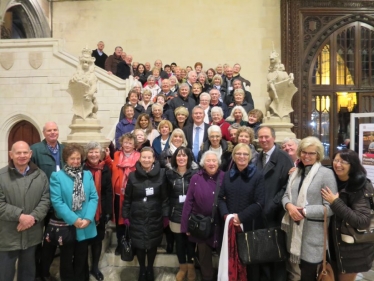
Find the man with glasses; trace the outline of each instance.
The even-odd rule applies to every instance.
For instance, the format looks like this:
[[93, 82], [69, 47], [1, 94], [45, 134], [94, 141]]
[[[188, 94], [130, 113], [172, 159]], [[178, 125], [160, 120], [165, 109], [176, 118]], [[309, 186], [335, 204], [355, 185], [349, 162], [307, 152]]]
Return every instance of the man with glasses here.
[[[262, 171], [264, 177], [265, 195], [265, 205], [263, 208], [263, 213], [267, 221], [268, 227], [280, 226], [282, 218], [284, 214], [284, 210], [282, 206], [282, 200], [287, 184], [289, 171], [294, 165], [291, 159], [287, 153], [279, 148], [275, 143], [275, 132], [273, 128], [265, 126], [259, 129], [258, 134], [258, 139], [262, 152], [258, 154], [257, 163], [257, 168]], [[264, 279], [260, 280], [277, 281], [286, 281], [287, 277], [287, 274], [285, 262], [280, 262], [276, 263], [259, 264], [261, 274]]]

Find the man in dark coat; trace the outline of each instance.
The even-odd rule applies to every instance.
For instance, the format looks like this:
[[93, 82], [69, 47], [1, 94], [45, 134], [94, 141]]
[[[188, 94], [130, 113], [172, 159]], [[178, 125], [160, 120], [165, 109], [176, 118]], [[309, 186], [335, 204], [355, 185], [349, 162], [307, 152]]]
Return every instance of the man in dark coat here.
[[105, 64], [105, 69], [110, 75], [112, 74], [116, 75], [117, 71], [117, 66], [119, 62], [123, 61], [123, 60], [121, 56], [123, 51], [122, 47], [118, 46], [115, 48], [115, 52], [106, 59]]
[[117, 69], [116, 76], [120, 77], [120, 78], [125, 80], [129, 78], [130, 75], [132, 75], [132, 71], [131, 64], [132, 56], [130, 55], [126, 55], [124, 61], [120, 61], [117, 65]]
[[190, 97], [189, 96], [189, 88], [188, 84], [184, 83], [179, 86], [179, 92], [177, 96], [170, 100], [168, 102], [171, 110], [172, 110], [173, 113], [177, 107], [182, 106], [186, 107], [188, 110], [190, 115], [192, 113], [192, 109], [193, 109], [195, 105], [195, 100]]
[[104, 47], [105, 46], [103, 41], [99, 41], [97, 45], [97, 49], [92, 51], [92, 52], [91, 56], [95, 58], [95, 65], [103, 69], [105, 69], [105, 62], [108, 57], [103, 51]]
[[[235, 78], [232, 80], [232, 84], [233, 90], [227, 93], [225, 97], [225, 101], [224, 102], [228, 105], [229, 105], [234, 102], [234, 91], [237, 89], [242, 89], [244, 92], [244, 100], [250, 105], [251, 109], [254, 109], [254, 102], [252, 96], [250, 92], [245, 90], [242, 83], [239, 79]], [[248, 111], [247, 112], [248, 114]]]
[[[205, 111], [201, 106], [198, 105], [193, 108], [192, 113], [192, 118], [193, 122], [184, 127], [183, 131], [186, 137], [187, 143], [187, 147], [192, 150], [194, 157], [196, 163], [198, 159], [198, 154], [200, 150], [202, 144], [208, 140], [208, 129], [211, 125], [204, 123]], [[198, 135], [199, 139], [195, 136]]]
[[235, 63], [237, 64], [234, 64], [233, 69], [233, 75], [234, 79], [238, 79], [244, 84], [245, 82], [246, 86], [250, 86], [251, 85], [250, 81], [246, 79], [240, 75], [241, 65], [239, 63]]
[[[291, 159], [287, 153], [276, 146], [275, 141], [275, 132], [273, 128], [267, 127], [261, 127], [258, 132], [258, 137], [259, 143], [262, 149], [262, 152], [258, 154], [257, 164], [257, 168], [262, 171], [264, 177], [265, 195], [265, 206], [263, 210], [263, 213], [267, 221], [268, 227], [280, 226], [284, 211], [281, 201], [287, 185], [289, 170], [294, 166]], [[262, 269], [261, 272], [263, 275], [261, 280], [274, 281], [286, 281], [287, 277], [286, 266], [286, 262], [280, 262], [276, 263], [259, 264]]]

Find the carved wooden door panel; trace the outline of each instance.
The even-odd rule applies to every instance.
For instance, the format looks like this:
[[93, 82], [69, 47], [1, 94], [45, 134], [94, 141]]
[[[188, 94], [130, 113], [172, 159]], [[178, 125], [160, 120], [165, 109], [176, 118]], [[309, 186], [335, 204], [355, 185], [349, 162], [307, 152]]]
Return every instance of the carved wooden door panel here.
[[30, 122], [23, 120], [14, 125], [14, 126], [11, 130], [8, 139], [8, 150], [10, 150], [13, 144], [16, 142], [21, 140], [24, 141], [30, 145], [41, 141], [40, 136], [38, 131]]

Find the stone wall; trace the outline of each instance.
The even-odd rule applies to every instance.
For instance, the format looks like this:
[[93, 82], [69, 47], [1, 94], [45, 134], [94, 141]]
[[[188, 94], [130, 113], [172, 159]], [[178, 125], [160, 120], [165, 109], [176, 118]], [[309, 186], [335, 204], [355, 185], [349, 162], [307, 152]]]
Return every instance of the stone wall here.
[[[75, 72], [79, 59], [61, 50], [60, 41], [55, 39], [32, 39], [28, 40], [0, 40], [0, 99], [1, 103], [0, 118], [0, 168], [7, 164], [8, 139], [11, 128], [19, 121], [26, 120], [33, 124], [40, 132], [41, 139], [43, 139], [42, 128], [45, 123], [50, 120], [57, 122], [60, 129], [60, 140], [64, 140], [70, 132], [69, 126], [73, 117], [72, 106], [72, 99], [67, 90], [69, 81]], [[97, 97], [99, 106], [98, 117], [104, 127], [102, 131], [105, 136], [110, 139], [114, 136], [115, 125], [118, 121], [119, 111], [125, 100], [125, 94], [126, 82], [118, 78], [107, 75], [105, 71], [96, 68], [96, 74], [98, 78], [98, 92]], [[32, 64], [29, 60], [32, 54], [41, 54], [42, 57], [38, 69], [38, 59]]]

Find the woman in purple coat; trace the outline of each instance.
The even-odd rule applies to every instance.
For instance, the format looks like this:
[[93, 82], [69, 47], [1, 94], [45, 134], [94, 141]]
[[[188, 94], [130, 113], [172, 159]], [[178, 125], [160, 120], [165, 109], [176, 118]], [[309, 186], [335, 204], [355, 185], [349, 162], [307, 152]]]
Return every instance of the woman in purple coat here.
[[212, 250], [219, 247], [219, 242], [220, 230], [218, 226], [220, 221], [219, 215], [216, 213], [214, 220], [215, 229], [211, 237], [205, 240], [202, 240], [189, 235], [188, 230], [188, 219], [191, 214], [201, 214], [205, 216], [211, 216], [217, 184], [217, 180], [222, 183], [224, 175], [223, 171], [219, 170], [220, 163], [220, 159], [216, 153], [212, 151], [206, 151], [202, 156], [200, 163], [202, 169], [191, 178], [182, 214], [181, 227], [181, 232], [186, 233], [189, 237], [189, 241], [197, 243], [202, 277], [204, 281], [213, 280], [214, 274], [212, 260]]

